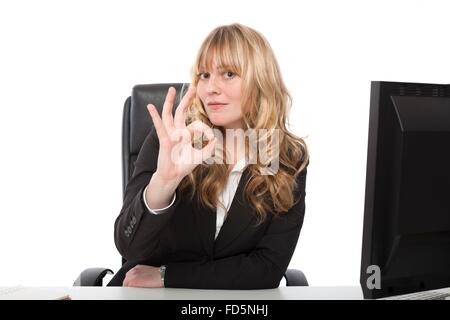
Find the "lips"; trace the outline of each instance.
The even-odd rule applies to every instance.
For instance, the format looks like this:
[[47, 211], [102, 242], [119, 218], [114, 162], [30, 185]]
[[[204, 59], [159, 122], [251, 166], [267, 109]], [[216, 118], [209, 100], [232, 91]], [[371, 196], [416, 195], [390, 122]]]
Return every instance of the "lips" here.
[[218, 102], [210, 102], [207, 104], [209, 108], [213, 110], [217, 110], [225, 106], [226, 105], [227, 105], [226, 103]]

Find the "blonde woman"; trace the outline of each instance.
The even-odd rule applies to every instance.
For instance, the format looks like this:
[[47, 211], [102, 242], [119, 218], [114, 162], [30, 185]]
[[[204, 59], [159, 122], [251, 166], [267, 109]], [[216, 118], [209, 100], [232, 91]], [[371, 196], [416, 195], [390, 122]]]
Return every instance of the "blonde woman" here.
[[[146, 138], [135, 165], [135, 171], [127, 187], [123, 207], [115, 223], [115, 243], [120, 253], [127, 261], [109, 284], [137, 287], [213, 288], [220, 289], [258, 289], [278, 287], [293, 255], [302, 225], [305, 209], [306, 168], [310, 159], [304, 140], [288, 131], [286, 124], [291, 100], [281, 76], [278, 64], [269, 43], [259, 32], [240, 24], [219, 26], [209, 34], [202, 44], [192, 70], [192, 83], [172, 116], [175, 88], [170, 88], [167, 94], [161, 117], [151, 103], [148, 107], [155, 128]], [[131, 232], [127, 225], [134, 224]]]

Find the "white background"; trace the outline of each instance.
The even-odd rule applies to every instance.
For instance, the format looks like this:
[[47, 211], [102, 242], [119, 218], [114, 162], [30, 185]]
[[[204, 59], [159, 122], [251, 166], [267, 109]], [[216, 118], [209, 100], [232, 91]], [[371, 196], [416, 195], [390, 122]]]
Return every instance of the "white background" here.
[[312, 285], [358, 285], [359, 278], [365, 181], [370, 85], [371, 80], [441, 83], [450, 83], [449, 14], [450, 6], [443, 1], [233, 1], [42, 1], [1, 1], [0, 9], [0, 138], [2, 151], [0, 161], [0, 285], [29, 285], [70, 286], [81, 271], [88, 267], [109, 267], [116, 270], [120, 267], [120, 257], [113, 242], [113, 223], [121, 208], [121, 121], [123, 104], [135, 84], [166, 82], [190, 82], [189, 71], [202, 40], [215, 26], [236, 22], [250, 26], [264, 34], [273, 47], [294, 102], [291, 117], [294, 132], [307, 138], [311, 156], [307, 182], [307, 205], [304, 226], [290, 267], [303, 269]]

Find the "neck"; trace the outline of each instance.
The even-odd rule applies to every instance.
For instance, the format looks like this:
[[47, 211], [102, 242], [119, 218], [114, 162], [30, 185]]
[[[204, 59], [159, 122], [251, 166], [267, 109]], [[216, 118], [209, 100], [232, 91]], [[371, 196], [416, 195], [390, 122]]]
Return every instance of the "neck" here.
[[226, 163], [233, 166], [234, 165], [239, 161], [244, 158], [245, 158], [246, 152], [245, 143], [239, 139], [235, 137], [234, 138], [234, 139], [230, 141], [229, 139], [228, 143], [225, 138], [224, 141], [226, 153], [226, 160], [225, 158]]

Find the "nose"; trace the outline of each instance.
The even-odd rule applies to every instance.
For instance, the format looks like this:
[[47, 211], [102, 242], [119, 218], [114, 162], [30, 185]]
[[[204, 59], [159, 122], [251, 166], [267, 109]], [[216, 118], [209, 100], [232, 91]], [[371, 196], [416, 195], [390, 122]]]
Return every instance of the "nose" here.
[[207, 87], [207, 92], [208, 94], [212, 94], [216, 93], [216, 94], [220, 93], [220, 86], [217, 79], [215, 75], [211, 74], [208, 80]]

